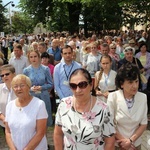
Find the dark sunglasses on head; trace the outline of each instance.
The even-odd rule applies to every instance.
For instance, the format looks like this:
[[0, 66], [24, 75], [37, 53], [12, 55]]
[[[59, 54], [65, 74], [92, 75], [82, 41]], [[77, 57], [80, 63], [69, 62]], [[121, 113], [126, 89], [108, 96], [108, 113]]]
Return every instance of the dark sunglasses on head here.
[[79, 82], [78, 84], [73, 83], [69, 83], [70, 87], [72, 90], [76, 90], [78, 86], [80, 89], [85, 89], [88, 85], [89, 83], [86, 81], [81, 81], [83, 82]]
[[10, 74], [10, 72], [5, 74], [0, 75], [1, 78], [5, 76], [9, 76]]
[[125, 53], [126, 52], [130, 51], [133, 52], [133, 49], [131, 48], [127, 48], [129, 49], [125, 49]]

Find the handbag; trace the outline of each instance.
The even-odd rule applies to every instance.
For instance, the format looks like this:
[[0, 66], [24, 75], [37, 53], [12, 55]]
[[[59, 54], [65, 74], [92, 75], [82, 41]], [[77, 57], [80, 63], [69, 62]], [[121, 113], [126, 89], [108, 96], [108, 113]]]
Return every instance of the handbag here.
[[146, 84], [148, 82], [147, 79], [143, 73], [140, 73], [140, 76], [142, 83]]
[[[142, 83], [147, 84], [148, 80], [147, 79], [143, 73], [140, 73], [140, 78]], [[135, 58], [136, 65], [139, 69], [137, 62], [137, 59]]]

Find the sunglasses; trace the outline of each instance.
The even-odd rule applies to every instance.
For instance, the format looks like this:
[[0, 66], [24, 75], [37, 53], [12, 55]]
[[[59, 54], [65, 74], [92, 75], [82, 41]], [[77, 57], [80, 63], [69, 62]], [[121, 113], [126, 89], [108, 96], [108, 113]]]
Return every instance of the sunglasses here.
[[124, 52], [126, 52], [130, 51], [133, 52], [133, 49], [129, 48], [124, 50], [126, 51]]
[[69, 83], [70, 87], [72, 90], [76, 90], [78, 86], [80, 89], [85, 89], [88, 85], [89, 83], [86, 81], [81, 81], [83, 82], [79, 82], [78, 84], [73, 83]]
[[1, 78], [5, 76], [9, 76], [10, 74], [10, 72], [5, 74], [0, 75]]
[[113, 49], [117, 49], [115, 48], [110, 48]]

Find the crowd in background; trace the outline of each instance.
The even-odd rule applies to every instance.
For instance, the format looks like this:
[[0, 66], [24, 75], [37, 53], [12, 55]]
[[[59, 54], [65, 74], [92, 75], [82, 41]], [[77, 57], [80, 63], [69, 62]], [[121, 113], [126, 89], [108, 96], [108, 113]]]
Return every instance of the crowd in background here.
[[[57, 112], [56, 103], [56, 98], [57, 96], [60, 100], [66, 97], [74, 95], [69, 85], [69, 80], [70, 76], [74, 70], [81, 68], [86, 69], [89, 73], [92, 79], [92, 87], [93, 95], [106, 103], [108, 98], [109, 94], [117, 90], [115, 79], [118, 71], [121, 66], [129, 62], [137, 66], [141, 74], [145, 76], [147, 82], [143, 82], [142, 80], [139, 80], [139, 91], [146, 93], [149, 98], [150, 92], [150, 50], [149, 43], [150, 45], [149, 37], [148, 33], [141, 31], [130, 31], [120, 32], [108, 31], [106, 32], [102, 32], [98, 34], [92, 32], [88, 38], [84, 37], [84, 35], [80, 34], [69, 35], [67, 32], [53, 32], [46, 34], [41, 34], [37, 35], [33, 34], [18, 36], [10, 36], [0, 37], [0, 66], [7, 64], [11, 65], [14, 67], [16, 75], [23, 74], [29, 77], [31, 83], [30, 94], [44, 101], [48, 113], [48, 117], [47, 126], [53, 125], [55, 118], [52, 118], [52, 114]], [[0, 72], [1, 75], [0, 80], [1, 83], [4, 83], [4, 78], [10, 75], [7, 73], [3, 74]], [[150, 102], [147, 100], [148, 107], [150, 112]], [[1, 107], [1, 101], [0, 103], [0, 109]], [[8, 93], [10, 92], [8, 89]], [[8, 94], [9, 96], [12, 94]]]

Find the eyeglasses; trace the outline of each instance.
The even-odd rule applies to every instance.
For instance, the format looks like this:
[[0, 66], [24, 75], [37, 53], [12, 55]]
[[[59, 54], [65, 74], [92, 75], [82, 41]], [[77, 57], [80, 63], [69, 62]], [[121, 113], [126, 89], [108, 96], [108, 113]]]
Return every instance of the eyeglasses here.
[[23, 84], [19, 84], [21, 85], [15, 85], [14, 84], [13, 89], [17, 90], [15, 89], [22, 88], [23, 88], [27, 85]]
[[78, 84], [73, 83], [69, 83], [70, 87], [72, 90], [76, 90], [78, 86], [80, 89], [85, 89], [88, 85], [89, 83], [86, 81], [81, 81], [83, 82], [79, 82]]
[[133, 49], [132, 48], [128, 48], [123, 51], [127, 52], [129, 51], [133, 52]]
[[91, 49], [96, 49], [96, 47], [91, 47]]
[[10, 74], [10, 72], [5, 74], [0, 75], [1, 79], [2, 78], [5, 76], [9, 76]]

